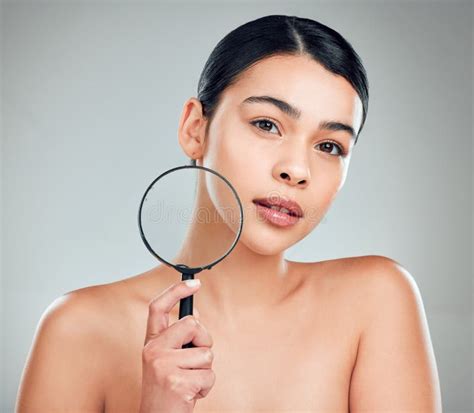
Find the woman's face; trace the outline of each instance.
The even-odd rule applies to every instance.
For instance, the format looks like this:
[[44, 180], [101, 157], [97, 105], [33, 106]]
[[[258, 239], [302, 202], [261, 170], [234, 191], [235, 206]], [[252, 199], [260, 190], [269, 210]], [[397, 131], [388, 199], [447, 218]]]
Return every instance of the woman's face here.
[[[362, 104], [356, 92], [347, 80], [328, 71], [322, 66], [307, 56], [278, 56], [263, 59], [242, 73], [237, 82], [227, 88], [223, 93], [206, 137], [202, 165], [217, 170], [230, 180], [240, 197], [244, 211], [244, 225], [240, 241], [256, 252], [263, 254], [276, 254], [288, 248], [303, 238], [315, 228], [324, 216], [335, 196], [343, 185], [348, 170], [354, 138], [347, 129], [320, 127], [322, 122], [336, 122], [347, 125], [357, 133], [362, 120]], [[295, 224], [283, 227], [263, 219], [254, 200], [268, 197], [274, 200], [289, 199], [298, 203], [303, 213]], [[294, 107], [297, 112], [285, 110], [268, 100], [250, 97], [272, 97]]]

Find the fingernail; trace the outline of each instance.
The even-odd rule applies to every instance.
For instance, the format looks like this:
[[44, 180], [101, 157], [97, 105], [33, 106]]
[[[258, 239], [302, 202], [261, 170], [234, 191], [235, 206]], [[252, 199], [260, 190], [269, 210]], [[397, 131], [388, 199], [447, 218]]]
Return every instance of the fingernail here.
[[188, 287], [194, 287], [200, 285], [200, 279], [189, 279], [184, 281]]

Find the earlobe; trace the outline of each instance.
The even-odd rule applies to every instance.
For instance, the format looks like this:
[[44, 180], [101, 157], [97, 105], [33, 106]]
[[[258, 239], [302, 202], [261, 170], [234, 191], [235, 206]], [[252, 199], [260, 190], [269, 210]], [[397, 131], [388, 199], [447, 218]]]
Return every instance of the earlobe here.
[[194, 159], [197, 159], [203, 156], [205, 143], [205, 127], [207, 121], [203, 115], [201, 102], [197, 98], [191, 97], [185, 102], [181, 116], [178, 129], [178, 140], [187, 157]]

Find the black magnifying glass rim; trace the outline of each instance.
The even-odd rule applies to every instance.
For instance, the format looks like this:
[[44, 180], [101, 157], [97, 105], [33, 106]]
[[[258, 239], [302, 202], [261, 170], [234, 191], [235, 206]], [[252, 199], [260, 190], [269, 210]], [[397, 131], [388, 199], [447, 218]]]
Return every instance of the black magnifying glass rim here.
[[[197, 273], [205, 269], [210, 269], [215, 265], [226, 257], [233, 249], [239, 240], [243, 226], [243, 209], [241, 201], [235, 189], [232, 185], [223, 175], [212, 169], [197, 165], [183, 165], [167, 170], [153, 180], [146, 190], [141, 200], [138, 212], [138, 224], [141, 238], [150, 253], [162, 262], [174, 268], [178, 271], [193, 274]], [[164, 176], [174, 171], [187, 168], [200, 169], [210, 172], [218, 176], [228, 184], [237, 200], [240, 211], [240, 223], [237, 236], [230, 248], [224, 255], [210, 264], [200, 267], [189, 267], [184, 264], [174, 264], [169, 262], [154, 251], [150, 244], [148, 242], [144, 234], [141, 219], [143, 204], [148, 193], [155, 183]]]

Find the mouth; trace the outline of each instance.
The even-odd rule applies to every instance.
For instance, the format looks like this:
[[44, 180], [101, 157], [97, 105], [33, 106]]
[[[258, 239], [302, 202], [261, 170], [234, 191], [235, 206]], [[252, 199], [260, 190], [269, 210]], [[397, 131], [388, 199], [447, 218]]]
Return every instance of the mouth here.
[[303, 212], [300, 206], [297, 202], [290, 199], [278, 197], [273, 197], [269, 198], [264, 198], [254, 199], [253, 203], [269, 209], [277, 211], [281, 213], [286, 214], [292, 217], [299, 218], [303, 217]]

